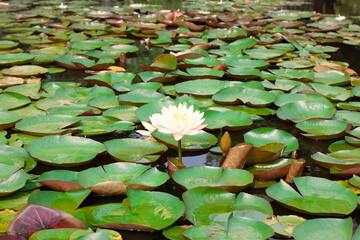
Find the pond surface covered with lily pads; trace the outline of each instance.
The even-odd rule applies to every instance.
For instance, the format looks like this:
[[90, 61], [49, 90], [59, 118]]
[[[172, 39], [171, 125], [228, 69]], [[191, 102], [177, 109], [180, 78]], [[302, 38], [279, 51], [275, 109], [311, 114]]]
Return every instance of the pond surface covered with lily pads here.
[[[77, 1], [60, 3], [56, 1], [13, 1], [0, 3], [0, 234], [13, 236], [7, 239], [93, 239], [207, 239], [360, 239], [358, 209], [360, 180], [360, 78], [357, 74], [360, 70], [360, 23], [356, 6], [350, 1], [339, 1], [328, 11], [327, 3], [315, 0], [313, 4], [297, 1], [155, 1]], [[150, 117], [170, 106], [180, 104], [202, 112], [206, 128], [195, 135], [185, 135], [181, 140], [182, 163], [178, 159], [178, 145], [173, 136], [159, 131], [147, 132], [141, 122], [150, 122]], [[314, 8], [327, 14], [313, 12]]]

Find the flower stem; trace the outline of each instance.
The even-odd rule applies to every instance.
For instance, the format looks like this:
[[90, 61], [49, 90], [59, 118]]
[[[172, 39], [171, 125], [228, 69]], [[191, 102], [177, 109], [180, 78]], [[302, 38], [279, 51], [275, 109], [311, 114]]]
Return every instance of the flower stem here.
[[182, 161], [181, 143], [181, 138], [178, 142], [178, 155], [179, 161], [183, 162]]

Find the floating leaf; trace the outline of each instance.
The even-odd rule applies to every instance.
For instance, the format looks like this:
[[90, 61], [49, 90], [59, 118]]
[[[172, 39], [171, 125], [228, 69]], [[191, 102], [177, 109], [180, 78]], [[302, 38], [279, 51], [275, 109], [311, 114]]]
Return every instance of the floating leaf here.
[[104, 144], [110, 156], [116, 160], [121, 161], [125, 161], [145, 164], [150, 163], [157, 160], [163, 152], [167, 151], [167, 147], [160, 143], [154, 141], [150, 141], [137, 139], [124, 138], [126, 139], [116, 139], [104, 142]]
[[348, 215], [354, 210], [357, 204], [357, 197], [353, 192], [338, 184], [324, 178], [310, 177], [301, 177], [299, 178], [294, 178], [295, 184], [299, 192], [297, 192], [282, 180], [277, 184], [273, 185], [266, 189], [267, 195], [284, 205], [285, 207], [289, 207], [294, 210], [316, 215]]
[[127, 192], [129, 206], [118, 203], [107, 204], [92, 208], [86, 213], [86, 217], [90, 223], [96, 226], [109, 227], [119, 229], [151, 230], [160, 230], [169, 226], [177, 220], [184, 212], [184, 205], [178, 198], [166, 193], [158, 192], [149, 192], [138, 190], [134, 190], [128, 189]]
[[59, 210], [52, 208], [30, 204], [25, 207], [19, 212], [17, 214], [14, 219], [9, 225], [7, 231], [9, 235], [23, 236], [29, 238], [33, 233], [45, 229], [47, 225], [49, 229], [50, 228], [73, 228], [86, 229], [86, 226], [81, 221], [69, 214]]
[[105, 147], [103, 144], [90, 139], [80, 137], [64, 136], [47, 136], [36, 140], [25, 146], [25, 149], [29, 152], [31, 156], [37, 159], [37, 160], [46, 164], [58, 166], [76, 166], [85, 164], [89, 162], [99, 154], [105, 151]]
[[196, 187], [203, 186], [215, 187], [226, 190], [232, 192], [236, 192], [241, 190], [253, 181], [253, 176], [246, 171], [245, 170], [225, 168], [226, 169], [203, 166], [194, 166], [187, 168], [178, 170], [172, 176], [175, 182], [176, 182], [187, 189], [191, 189]]

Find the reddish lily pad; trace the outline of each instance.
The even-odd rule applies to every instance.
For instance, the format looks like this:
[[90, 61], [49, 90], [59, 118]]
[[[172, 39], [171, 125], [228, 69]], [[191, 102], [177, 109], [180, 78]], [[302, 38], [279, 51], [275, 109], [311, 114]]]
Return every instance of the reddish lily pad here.
[[57, 209], [36, 205], [30, 204], [25, 207], [19, 212], [17, 214], [13, 220], [9, 225], [7, 231], [8, 235], [19, 236], [23, 236], [28, 239], [32, 234], [38, 231], [49, 228], [70, 228], [87, 229], [84, 223], [78, 219], [69, 214]]

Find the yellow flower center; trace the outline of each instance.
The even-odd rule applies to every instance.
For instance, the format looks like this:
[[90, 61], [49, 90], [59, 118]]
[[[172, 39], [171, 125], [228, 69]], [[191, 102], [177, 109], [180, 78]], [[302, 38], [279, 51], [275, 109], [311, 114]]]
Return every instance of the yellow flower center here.
[[173, 115], [176, 120], [181, 120], [179, 119], [184, 120], [186, 119], [186, 114], [181, 112], [176, 112], [178, 113], [174, 113], [174, 115]]

